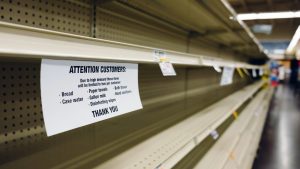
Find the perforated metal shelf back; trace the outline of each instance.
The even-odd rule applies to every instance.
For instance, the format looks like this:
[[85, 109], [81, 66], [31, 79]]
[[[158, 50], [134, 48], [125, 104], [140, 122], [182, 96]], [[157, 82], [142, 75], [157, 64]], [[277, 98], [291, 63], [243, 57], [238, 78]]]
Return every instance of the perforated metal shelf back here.
[[1, 71], [0, 76], [1, 77], [0, 84], [1, 88], [0, 107], [0, 146], [1, 161], [3, 162], [6, 156], [3, 154], [9, 154], [10, 152], [19, 153], [13, 151], [20, 150], [30, 144], [36, 143], [45, 138], [44, 123], [41, 108], [39, 84], [39, 74], [40, 66], [39, 62], [5, 62], [1, 61], [0, 68]]
[[[58, 31], [81, 35], [90, 36], [91, 32], [90, 24], [91, 14], [91, 10], [87, 7], [82, 6], [67, 0], [10, 0], [0, 0], [0, 19], [7, 22], [25, 25], [35, 27]], [[88, 0], [82, 1], [86, 3]]]
[[115, 16], [113, 12], [109, 13], [105, 12], [105, 8], [100, 1], [95, 12], [93, 10], [91, 0], [28, 0], [24, 1], [20, 0], [1, 0], [0, 9], [0, 20], [2, 21], [40, 28], [63, 32], [86, 36], [94, 36], [91, 31], [96, 29], [96, 37], [99, 38], [123, 42], [168, 49], [182, 51], [186, 51], [186, 35], [184, 34], [176, 36], [169, 35], [167, 34], [173, 30], [165, 30], [165, 32], [158, 31], [141, 24], [131, 21], [119, 15]]
[[[96, 38], [106, 39], [128, 43], [136, 44], [158, 48], [162, 48], [184, 52], [186, 52], [187, 48], [187, 41], [186, 43], [187, 34], [177, 34], [177, 36], [168, 33], [153, 29], [141, 24], [135, 22], [131, 20], [126, 19], [115, 16], [113, 12], [108, 13], [107, 10], [101, 10], [101, 8], [98, 8], [97, 13], [96, 20], [97, 28]], [[172, 32], [172, 30], [168, 28], [167, 32]], [[154, 27], [160, 25], [153, 25]]]

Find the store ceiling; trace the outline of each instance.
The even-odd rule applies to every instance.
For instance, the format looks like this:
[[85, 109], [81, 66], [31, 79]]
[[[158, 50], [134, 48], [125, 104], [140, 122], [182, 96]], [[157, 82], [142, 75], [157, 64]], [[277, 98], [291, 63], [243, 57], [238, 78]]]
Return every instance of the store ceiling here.
[[234, 8], [238, 13], [258, 12], [264, 12], [279, 11], [298, 10], [299, 10], [300, 3], [299, 0], [228, 0], [228, 1]]
[[[247, 20], [243, 21], [252, 29], [255, 25], [268, 25], [272, 27], [272, 31], [268, 34], [264, 33], [255, 33], [254, 31], [256, 37], [263, 43], [261, 44], [268, 44], [263, 46], [269, 50], [280, 49], [286, 48], [293, 36], [297, 28], [300, 24], [300, 18], [291, 18], [287, 19], [280, 19], [258, 20]], [[296, 11], [300, 10], [300, 0], [228, 0], [228, 1], [238, 14], [243, 13], [249, 13], [268, 12], [291, 11]]]

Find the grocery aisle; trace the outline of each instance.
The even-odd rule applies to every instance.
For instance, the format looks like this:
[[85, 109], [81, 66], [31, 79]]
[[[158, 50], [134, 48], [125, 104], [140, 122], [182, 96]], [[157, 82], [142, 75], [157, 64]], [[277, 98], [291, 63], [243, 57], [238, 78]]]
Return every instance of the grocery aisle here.
[[260, 147], [256, 161], [255, 161], [253, 169], [299, 169], [300, 167], [300, 104], [299, 102], [300, 98], [295, 96], [291, 87], [287, 85], [280, 85], [275, 93], [275, 95], [271, 105], [269, 116], [267, 120]]

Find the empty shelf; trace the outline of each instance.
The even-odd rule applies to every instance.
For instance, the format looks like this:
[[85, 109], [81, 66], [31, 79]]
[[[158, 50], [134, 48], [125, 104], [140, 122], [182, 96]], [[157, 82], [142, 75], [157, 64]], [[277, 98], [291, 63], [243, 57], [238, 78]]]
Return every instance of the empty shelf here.
[[[264, 83], [260, 81], [244, 88], [199, 112], [183, 121], [146, 140], [111, 159], [94, 168], [102, 169], [111, 168], [165, 168], [163, 169], [171, 168], [185, 156], [210, 134], [211, 131], [215, 129], [220, 125], [239, 107], [255, 93]], [[62, 168], [79, 166], [94, 160], [97, 159], [98, 150], [94, 151], [60, 165], [56, 168]]]
[[[0, 51], [0, 55], [27, 58], [40, 58], [63, 59], [71, 59], [90, 60], [123, 62], [146, 63], [157, 63], [154, 57], [154, 51], [159, 49], [142, 46], [118, 42], [88, 37], [53, 31], [36, 28], [3, 22], [0, 22], [0, 37], [1, 35], [0, 44], [1, 42]], [[172, 64], [202, 66], [214, 66], [212, 65], [225, 66], [242, 67], [251, 69], [260, 68], [260, 66], [252, 65], [246, 63], [226, 60], [214, 57], [191, 54], [165, 50], [159, 50], [165, 52]]]
[[246, 169], [250, 169], [249, 166], [252, 167], [253, 157], [255, 157], [255, 152], [258, 145], [259, 140], [267, 112], [269, 103], [271, 96], [272, 91], [266, 90], [262, 90], [251, 102], [243, 111], [240, 117], [231, 125], [217, 142], [194, 168], [197, 169], [205, 169], [209, 168], [218, 169]]

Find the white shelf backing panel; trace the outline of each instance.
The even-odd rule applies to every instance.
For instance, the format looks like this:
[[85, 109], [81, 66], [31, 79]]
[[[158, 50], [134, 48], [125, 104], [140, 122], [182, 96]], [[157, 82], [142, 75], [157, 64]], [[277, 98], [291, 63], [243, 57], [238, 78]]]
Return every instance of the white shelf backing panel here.
[[[2, 22], [0, 22], [0, 37], [1, 35], [0, 44], [1, 42], [0, 51], [0, 55], [5, 56], [9, 56], [29, 58], [40, 58], [63, 59], [91, 60], [123, 62], [146, 63], [156, 63], [153, 53], [156, 49], [147, 47], [99, 39], [59, 32], [24, 26]], [[163, 50], [173, 64], [201, 66], [212, 66], [215, 61], [220, 66], [229, 66], [251, 68], [257, 68], [260, 66], [251, 65], [234, 61], [225, 61], [213, 57], [205, 56], [205, 61], [206, 60], [210, 60], [209, 64], [203, 64], [203, 58], [204, 56], [177, 52], [173, 51]]]
[[[263, 82], [258, 82], [246, 87], [242, 90], [238, 91], [198, 113], [175, 125], [141, 143], [100, 165], [95, 168], [134, 168], [170, 168], [176, 164], [181, 159], [200, 143], [204, 138], [208, 136], [210, 132], [221, 124], [225, 120], [241, 105], [257, 91], [263, 84]], [[97, 154], [91, 158], [79, 158], [75, 161], [58, 166], [58, 168], [81, 166], [90, 161], [97, 158]]]
[[209, 168], [218, 169], [222, 169], [226, 163], [229, 157], [230, 158], [235, 158], [235, 154], [232, 153], [232, 151], [236, 145], [239, 141], [245, 129], [251, 120], [253, 116], [253, 114], [256, 108], [260, 103], [262, 100], [265, 93], [265, 91], [261, 91], [254, 99], [254, 100], [249, 103], [243, 111], [236, 121], [234, 121], [221, 137], [215, 144], [199, 162], [194, 168], [197, 169], [205, 169]]

